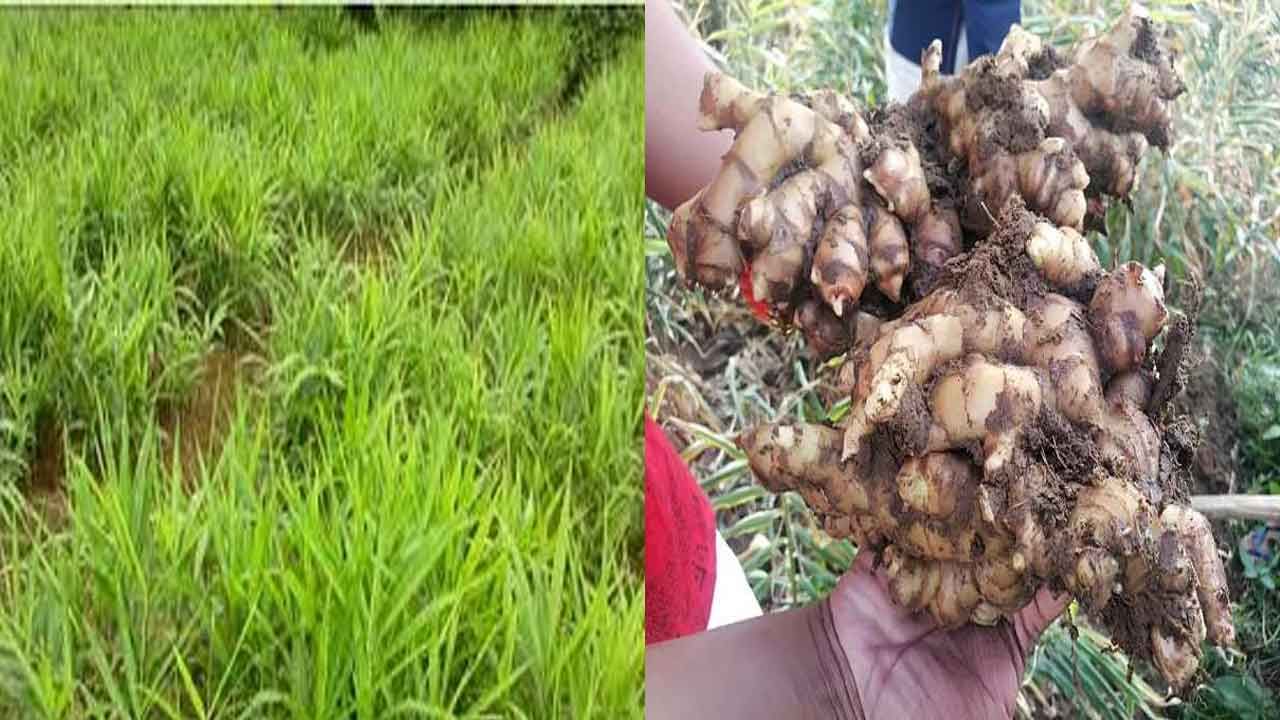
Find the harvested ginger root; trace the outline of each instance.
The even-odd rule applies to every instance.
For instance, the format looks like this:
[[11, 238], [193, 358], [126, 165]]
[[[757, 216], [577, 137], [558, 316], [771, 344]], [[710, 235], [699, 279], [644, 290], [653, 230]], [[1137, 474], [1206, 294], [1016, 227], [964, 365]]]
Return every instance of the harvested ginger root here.
[[[1042, 585], [1071, 593], [1111, 631], [1116, 642], [1133, 656], [1150, 658], [1171, 685], [1185, 688], [1198, 668], [1202, 640], [1225, 646], [1234, 642], [1224, 572], [1207, 521], [1187, 506], [1176, 457], [1180, 439], [1167, 435], [1158, 411], [1148, 412], [1155, 364], [1149, 347], [1168, 319], [1160, 274], [1133, 263], [1102, 274], [1095, 258], [1070, 230], [1051, 227], [1013, 200], [998, 219], [995, 233], [948, 265], [934, 290], [894, 319], [875, 326], [848, 357], [843, 375], [849, 382], [851, 409], [840, 425], [763, 425], [738, 438], [756, 477], [772, 491], [798, 490], [831, 537], [852, 537], [860, 547], [880, 552], [896, 603], [929, 613], [942, 625], [992, 624], [1022, 608]], [[1091, 297], [1078, 293], [1078, 278], [1096, 271]]]
[[1170, 132], [1168, 103], [1184, 89], [1143, 10], [1135, 6], [1108, 34], [1082, 43], [1068, 60], [1015, 25], [997, 55], [980, 58], [955, 77], [940, 76], [941, 45], [935, 42], [922, 56], [922, 87], [908, 102], [872, 111], [865, 120], [851, 103], [828, 91], [798, 96], [764, 95], [722, 74], [708, 74], [699, 103], [702, 130], [733, 130], [734, 142], [713, 182], [675, 211], [667, 236], [680, 276], [714, 291], [734, 286], [747, 268], [752, 294], [781, 326], [798, 325], [817, 350], [836, 355], [850, 346], [859, 305], [900, 307], [927, 295], [948, 260], [963, 252], [966, 232], [979, 239], [991, 233], [994, 217], [1014, 195], [1054, 226], [1081, 231], [1089, 212], [1101, 212], [1103, 196], [1127, 198], [1134, 184], [1137, 165], [1148, 146], [1167, 148]]
[[1160, 358], [1151, 349], [1171, 317], [1165, 304], [1163, 271], [1132, 263], [1105, 270], [1081, 232], [1105, 196], [1125, 198], [1135, 185], [1137, 163], [1147, 148], [1169, 146], [1170, 102], [1183, 90], [1171, 60], [1142, 9], [1136, 5], [1109, 31], [1062, 56], [1015, 25], [997, 55], [980, 59], [954, 78], [939, 75], [940, 45], [924, 52], [922, 87], [907, 103], [860, 114], [832, 92], [786, 97], [757, 93], [722, 75], [709, 75], [700, 102], [704, 129], [732, 129], [737, 137], [716, 180], [675, 212], [668, 237], [679, 273], [689, 282], [721, 290], [748, 276], [750, 291], [780, 326], [798, 325], [818, 355], [847, 354], [840, 374], [852, 401], [840, 425], [764, 425], [738, 438], [758, 479], [773, 491], [798, 490], [832, 537], [849, 537], [880, 556], [896, 603], [932, 615], [942, 625], [1001, 622], [1045, 586], [1075, 596], [1131, 655], [1150, 659], [1174, 688], [1187, 687], [1199, 665], [1202, 640], [1229, 646], [1234, 636], [1223, 568], [1206, 520], [1189, 508], [1178, 458], [1188, 442], [1153, 396], [1153, 385], [1177, 368], [1186, 321], [1169, 332]]

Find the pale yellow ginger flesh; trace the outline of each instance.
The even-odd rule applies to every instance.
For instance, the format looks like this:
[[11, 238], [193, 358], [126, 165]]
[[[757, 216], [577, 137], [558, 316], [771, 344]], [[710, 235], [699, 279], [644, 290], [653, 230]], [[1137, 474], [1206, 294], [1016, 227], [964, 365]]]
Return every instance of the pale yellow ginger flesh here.
[[[945, 128], [946, 145], [953, 155], [966, 159], [973, 182], [969, 204], [996, 214], [1011, 194], [1019, 193], [1029, 208], [1047, 217], [1055, 225], [1079, 228], [1087, 207], [1084, 191], [1126, 198], [1133, 188], [1138, 163], [1150, 144], [1164, 149], [1169, 143], [1169, 102], [1184, 90], [1167, 54], [1161, 49], [1145, 11], [1135, 4], [1107, 34], [1084, 41], [1069, 57], [1058, 58], [1034, 36], [1014, 25], [997, 55], [976, 62], [975, 68], [951, 79], [938, 73], [943, 51], [937, 42], [923, 55], [921, 99], [938, 114]], [[1034, 147], [1000, 144], [1010, 128], [1025, 128], [1043, 132], [1044, 140]], [[1034, 77], [1032, 67], [1050, 66], [1049, 77]], [[970, 219], [981, 229], [984, 214], [975, 212]], [[993, 105], [978, 105], [994, 97], [1006, 99]]]
[[1069, 419], [1081, 423], [1097, 423], [1103, 411], [1102, 385], [1098, 369], [1098, 355], [1086, 325], [1084, 308], [1073, 300], [1057, 294], [1049, 294], [1033, 306], [1025, 359], [1039, 367], [1052, 369], [1051, 383], [1055, 397], [1055, 407]]
[[[779, 97], [762, 95], [721, 74], [708, 74], [700, 101], [700, 127], [705, 130], [733, 129], [737, 136], [713, 182], [674, 212], [668, 239], [680, 274], [715, 290], [736, 282], [743, 263], [738, 234], [739, 205], [766, 189], [784, 166], [801, 157], [816, 167], [839, 169], [841, 156], [852, 154], [852, 142], [842, 128], [799, 103]], [[820, 186], [831, 191], [856, 192], [856, 184], [820, 177], [813, 170], [810, 182], [792, 177], [792, 189], [776, 202], [758, 207], [758, 213], [773, 218], [791, 213], [802, 213], [812, 197], [795, 197]], [[767, 251], [774, 242], [770, 232], [749, 234], [757, 248]], [[773, 247], [773, 254], [790, 258], [783, 248]], [[748, 218], [747, 227], [759, 230]]]
[[937, 382], [930, 397], [930, 405], [933, 409], [933, 423], [929, 430], [927, 450], [931, 452], [956, 448], [973, 441], [982, 442], [985, 459], [985, 473], [991, 477], [1000, 472], [1016, 448], [1020, 429], [1031, 422], [1045, 403], [1046, 395], [1041, 386], [1041, 376], [1033, 370], [1023, 367], [989, 362], [980, 355], [975, 354], [968, 357], [965, 365], [954, 373], [942, 376]]
[[1069, 290], [1080, 287], [1101, 273], [1101, 267], [1087, 239], [1071, 228], [1056, 227], [1048, 222], [1036, 223], [1034, 232], [1028, 240], [1026, 250], [1028, 255], [1050, 284], [1058, 288]]
[[1183, 538], [1184, 546], [1197, 576], [1196, 590], [1206, 623], [1208, 639], [1216, 645], [1230, 645], [1234, 640], [1234, 630], [1227, 595], [1227, 584], [1224, 569], [1217, 557], [1217, 551], [1209, 523], [1203, 515], [1183, 506], [1170, 505], [1162, 512], [1161, 521], [1165, 526], [1173, 529]]
[[971, 464], [963, 457], [954, 453], [938, 452], [919, 457], [911, 457], [904, 461], [897, 477], [899, 495], [908, 507], [932, 517], [946, 518], [952, 515], [964, 494], [970, 491], [974, 478]]
[[1005, 349], [1020, 354], [1026, 325], [1026, 317], [1017, 307], [999, 298], [989, 298], [982, 309], [965, 300], [961, 293], [949, 288], [942, 288], [908, 308], [901, 319], [889, 325], [894, 328], [898, 323], [937, 315], [954, 317], [960, 320], [963, 334], [961, 339], [964, 352], [994, 355]]
[[[969, 102], [972, 91], [968, 86], [976, 75], [967, 73], [955, 78], [944, 78], [939, 71], [942, 55], [942, 45], [937, 40], [926, 51], [922, 60], [923, 75], [919, 101], [928, 104], [938, 115], [947, 130], [947, 145], [952, 153], [966, 161], [970, 175], [970, 226], [977, 230], [986, 230], [985, 220], [998, 213], [1011, 196], [1019, 195], [1031, 209], [1044, 214], [1053, 224], [1078, 228], [1082, 226], [1087, 206], [1084, 190], [1091, 181], [1084, 165], [1077, 157], [1071, 143], [1060, 137], [1046, 136], [1034, 146], [1019, 151], [992, 140], [1010, 127], [1044, 127], [1045, 105], [1024, 82], [1025, 71], [1007, 76], [1010, 92], [1020, 97], [1010, 105], [1020, 108], [1014, 118], [995, 116], [975, 120]], [[991, 61], [998, 66], [1002, 58], [998, 56]], [[1006, 43], [1001, 53], [1010, 51]]]

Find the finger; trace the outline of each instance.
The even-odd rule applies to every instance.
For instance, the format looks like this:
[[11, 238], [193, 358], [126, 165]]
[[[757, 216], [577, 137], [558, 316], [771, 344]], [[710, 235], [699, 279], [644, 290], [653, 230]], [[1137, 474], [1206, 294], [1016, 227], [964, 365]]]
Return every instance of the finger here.
[[873, 586], [888, 597], [889, 575], [887, 574], [883, 552], [870, 549], [860, 549], [855, 558], [854, 562], [846, 576], [856, 576], [861, 584]]
[[1016, 614], [1014, 624], [1020, 645], [1025, 651], [1031, 647], [1039, 636], [1065, 609], [1072, 599], [1068, 594], [1056, 595], [1047, 588], [1042, 588], [1036, 594], [1031, 602]]
[[843, 575], [832, 595], [833, 609], [837, 606], [849, 609], [853, 615], [877, 617], [886, 613], [904, 612], [892, 604], [887, 589], [888, 580], [885, 574], [874, 569], [878, 553], [869, 549], [860, 549], [848, 571]]
[[876, 552], [869, 550], [859, 550], [850, 571], [867, 572], [872, 572], [876, 557]]
[[855, 631], [866, 637], [875, 637], [886, 646], [908, 645], [936, 628], [936, 624], [927, 613], [915, 613], [894, 603], [888, 590], [888, 577], [883, 571], [873, 569], [878, 554], [868, 548], [859, 551], [851, 568], [842, 577], [828, 599], [839, 633], [844, 634]]

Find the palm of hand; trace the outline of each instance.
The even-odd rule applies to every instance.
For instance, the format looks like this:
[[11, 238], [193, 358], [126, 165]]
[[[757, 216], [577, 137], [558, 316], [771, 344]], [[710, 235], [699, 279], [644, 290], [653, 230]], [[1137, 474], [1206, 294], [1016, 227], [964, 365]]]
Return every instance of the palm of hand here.
[[1013, 620], [990, 627], [971, 625], [952, 630], [941, 630], [927, 614], [910, 612], [892, 603], [884, 574], [872, 570], [872, 553], [860, 553], [852, 569], [841, 580], [829, 599], [835, 627], [852, 669], [865, 718], [942, 717], [953, 719], [1011, 717], [1027, 656], [1038, 636], [1066, 606], [1067, 598], [1055, 598], [1044, 589]]

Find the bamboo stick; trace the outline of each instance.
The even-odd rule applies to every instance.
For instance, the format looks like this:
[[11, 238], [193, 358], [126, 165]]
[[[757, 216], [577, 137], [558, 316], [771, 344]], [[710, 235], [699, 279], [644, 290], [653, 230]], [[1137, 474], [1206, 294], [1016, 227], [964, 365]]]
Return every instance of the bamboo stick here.
[[1280, 496], [1256, 495], [1193, 495], [1191, 499], [1191, 507], [1211, 519], [1260, 520], [1280, 522]]

